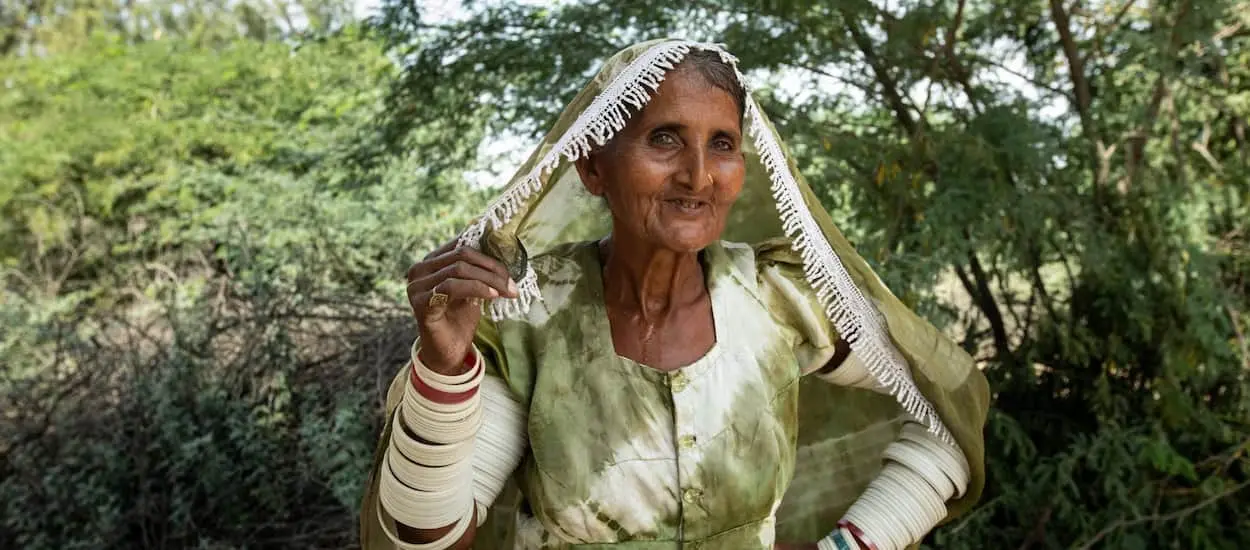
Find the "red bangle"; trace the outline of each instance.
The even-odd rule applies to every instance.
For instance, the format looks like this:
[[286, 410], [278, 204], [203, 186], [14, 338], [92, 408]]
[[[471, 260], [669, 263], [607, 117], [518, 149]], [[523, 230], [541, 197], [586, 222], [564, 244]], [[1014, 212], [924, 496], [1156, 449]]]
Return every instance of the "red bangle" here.
[[[415, 365], [410, 362], [410, 375], [411, 383], [418, 394], [435, 403], [444, 404], [452, 404], [465, 401], [473, 397], [478, 392], [478, 385], [463, 392], [447, 392], [433, 388], [424, 382], [417, 374]], [[476, 356], [471, 349], [464, 360], [463, 364], [468, 367], [473, 367], [476, 361]], [[483, 368], [481, 364], [475, 368]]]
[[878, 550], [877, 546], [870, 541], [860, 528], [848, 520], [843, 519], [838, 522], [837, 526], [840, 528], [844, 528], [852, 534], [858, 544], [871, 550]]

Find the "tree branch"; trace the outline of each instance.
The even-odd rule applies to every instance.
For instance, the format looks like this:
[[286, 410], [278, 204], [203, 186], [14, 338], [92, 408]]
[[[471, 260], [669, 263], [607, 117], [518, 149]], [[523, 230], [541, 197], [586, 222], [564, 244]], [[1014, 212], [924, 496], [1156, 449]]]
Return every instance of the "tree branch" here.
[[972, 61], [989, 65], [996, 69], [1026, 81], [1032, 85], [1068, 99], [1070, 101], [1074, 101], [1073, 96], [1066, 91], [1034, 77], [1020, 72], [1008, 66], [987, 57], [977, 56], [969, 56]]
[[985, 316], [990, 325], [991, 334], [997, 351], [996, 355], [1001, 360], [1010, 354], [1009, 340], [1006, 332], [1004, 320], [990, 289], [988, 279], [980, 262], [974, 253], [968, 253], [969, 267], [973, 273], [971, 279], [961, 266], [955, 266], [955, 272], [965, 289]]
[[[1175, 99], [1174, 94], [1169, 93], [1167, 99], [1167, 105], [1171, 115], [1170, 142], [1173, 155], [1178, 161], [1172, 169], [1174, 179], [1180, 184], [1181, 188], [1188, 188], [1188, 182], [1187, 163], [1179, 162], [1183, 157], [1183, 152], [1180, 143], [1181, 122], [1180, 121]], [[1209, 129], [1209, 125], [1204, 126]]]
[[1122, 519], [1118, 520], [1097, 533], [1082, 544], [1075, 547], [1079, 550], [1088, 550], [1101, 540], [1118, 530], [1146, 523], [1158, 523], [1181, 519], [1236, 493], [1250, 485], [1250, 480], [1236, 485], [1224, 491], [1185, 508], [1166, 514], [1153, 514], [1135, 518], [1131, 520]]
[[1101, 53], [1103, 44], [1104, 44], [1108, 35], [1118, 29], [1122, 23], [1129, 10], [1135, 5], [1138, 0], [1124, 0], [1124, 4], [1118, 9], [1109, 23], [1105, 25], [1096, 25], [1096, 32], [1094, 40], [1095, 44], [1095, 50]]
[[1058, 33], [1064, 54], [1069, 66], [1069, 75], [1074, 91], [1075, 103], [1084, 133], [1092, 140], [1099, 139], [1091, 112], [1092, 98], [1090, 87], [1085, 70], [1085, 63], [1079, 52], [1076, 41], [1072, 34], [1069, 16], [1062, 4], [1062, 0], [1049, 0], [1051, 14]]
[[917, 131], [917, 124], [898, 90], [898, 83], [878, 58], [869, 38], [860, 27], [852, 15], [844, 9], [842, 11], [844, 23], [858, 49], [863, 54], [877, 81], [882, 87], [882, 92], [887, 105], [893, 112], [897, 121], [909, 135], [915, 135]]
[[1122, 194], [1136, 178], [1137, 173], [1144, 159], [1144, 148], [1158, 115], [1163, 98], [1168, 95], [1166, 83], [1161, 73], [1157, 78], [1142, 124], [1135, 131], [1130, 133], [1126, 139], [1129, 143], [1125, 159], [1125, 175], [1119, 185], [1119, 190]]
[[861, 83], [842, 76], [837, 75], [819, 67], [800, 63], [787, 62], [782, 64], [793, 68], [805, 70], [824, 77], [832, 79], [857, 89], [863, 92], [867, 95], [871, 96], [875, 91]]
[[[1191, 149], [1199, 154], [1217, 174], [1223, 174], [1223, 167], [1211, 152], [1209, 148], [1209, 144], [1211, 135], [1211, 130], [1210, 121], [1203, 124], [1203, 130], [1200, 139], [1191, 143]], [[1179, 142], [1179, 127], [1180, 123], [1175, 108], [1173, 108], [1173, 134], [1177, 142]], [[1177, 155], [1179, 159], [1179, 150]], [[1170, 99], [1170, 102], [1175, 102]]]
[[1250, 344], [1248, 344], [1246, 335], [1244, 333], [1239, 320], [1239, 312], [1231, 306], [1225, 305], [1226, 309], [1231, 321], [1241, 353], [1244, 370], [1250, 371]]
[[1242, 28], [1244, 24], [1240, 21], [1225, 27], [1216, 32], [1213, 36], [1213, 39], [1217, 41], [1229, 38], [1237, 34]]
[[[1076, 41], [1072, 33], [1069, 16], [1062, 4], [1062, 0], [1049, 0], [1050, 10], [1054, 24], [1059, 35], [1064, 56], [1068, 63], [1069, 76], [1073, 89], [1074, 102], [1078, 115], [1083, 133], [1090, 142], [1091, 158], [1103, 165], [1102, 159], [1108, 157], [1105, 144], [1097, 129], [1091, 112], [1092, 96], [1090, 85], [1086, 74], [1085, 63], [1079, 52]], [[1101, 168], [1095, 171], [1094, 186], [1094, 199], [1097, 206], [1102, 207], [1105, 203], [1103, 197], [1107, 171]]]
[[959, 0], [957, 6], [954, 18], [946, 33], [944, 47], [947, 58], [953, 59], [957, 33], [961, 25], [962, 25], [966, 0]]
[[969, 264], [975, 281], [981, 295], [981, 304], [987, 315], [995, 344], [999, 351], [998, 356], [1000, 360], [1007, 357], [1011, 354], [1010, 341], [1005, 326], [1005, 322], [991, 291], [987, 275], [975, 253], [970, 253], [969, 258]]
[[1054, 305], [1054, 301], [1050, 295], [1041, 274], [1042, 258], [1041, 245], [1037, 243], [1030, 243], [1028, 248], [1029, 268], [1029, 274], [1032, 279], [1035, 289], [1033, 295], [1041, 297], [1042, 307], [1047, 313], [1052, 323], [1059, 325], [1059, 317]]
[[[1161, 72], [1157, 79], [1142, 122], [1134, 132], [1128, 136], [1129, 145], [1127, 150], [1125, 175], [1118, 186], [1123, 193], [1136, 178], [1140, 168], [1144, 161], [1144, 149], [1158, 116], [1163, 99], [1168, 95], [1168, 90], [1164, 72]], [[1191, 0], [1187, 0], [1180, 6], [1171, 26], [1167, 54], [1170, 56], [1175, 54], [1180, 44], [1180, 36], [1179, 27], [1181, 22], [1190, 11]]]
[[1039, 516], [1034, 526], [1029, 535], [1018, 550], [1027, 550], [1037, 543], [1044, 541], [1046, 532], [1045, 527], [1049, 520], [1053, 512], [1053, 507], [1047, 506]]

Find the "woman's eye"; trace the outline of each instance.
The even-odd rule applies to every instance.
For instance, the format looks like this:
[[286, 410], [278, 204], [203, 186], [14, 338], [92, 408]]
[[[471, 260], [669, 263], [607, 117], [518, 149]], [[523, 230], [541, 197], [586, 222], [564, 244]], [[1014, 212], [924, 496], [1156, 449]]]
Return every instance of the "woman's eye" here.
[[734, 150], [734, 144], [730, 139], [718, 139], [713, 142], [713, 145], [717, 150], [729, 152]]
[[651, 143], [655, 145], [660, 145], [665, 146], [677, 144], [676, 138], [672, 134], [665, 132], [652, 134]]

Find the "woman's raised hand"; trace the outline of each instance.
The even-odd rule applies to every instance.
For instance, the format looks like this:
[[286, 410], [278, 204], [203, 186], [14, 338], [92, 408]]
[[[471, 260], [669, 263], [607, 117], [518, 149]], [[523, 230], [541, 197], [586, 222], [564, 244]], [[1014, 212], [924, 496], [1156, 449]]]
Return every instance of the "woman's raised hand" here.
[[464, 360], [469, 352], [480, 316], [482, 301], [502, 297], [513, 298], [518, 295], [516, 287], [502, 263], [470, 247], [457, 247], [457, 240], [453, 239], [410, 267], [407, 272], [407, 295], [418, 325], [420, 340], [420, 361], [437, 373], [452, 375], [464, 371]]

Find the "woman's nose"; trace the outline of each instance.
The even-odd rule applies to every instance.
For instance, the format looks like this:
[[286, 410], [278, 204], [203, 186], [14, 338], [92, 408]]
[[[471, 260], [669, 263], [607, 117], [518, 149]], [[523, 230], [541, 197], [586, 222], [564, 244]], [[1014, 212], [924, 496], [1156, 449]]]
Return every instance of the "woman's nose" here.
[[682, 182], [688, 187], [695, 191], [700, 191], [712, 185], [714, 181], [710, 173], [707, 169], [707, 165], [704, 154], [700, 151], [694, 151], [687, 155], [685, 172], [686, 176]]

